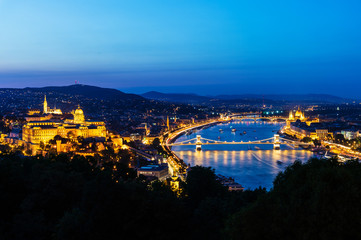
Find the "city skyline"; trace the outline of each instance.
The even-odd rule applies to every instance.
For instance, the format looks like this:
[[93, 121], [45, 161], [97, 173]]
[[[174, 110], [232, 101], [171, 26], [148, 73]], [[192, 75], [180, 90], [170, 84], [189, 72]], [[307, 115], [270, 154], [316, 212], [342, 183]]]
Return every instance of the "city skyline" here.
[[70, 85], [77, 81], [84, 84], [113, 88], [128, 92], [141, 93], [152, 90], [164, 92], [190, 92], [205, 95], [254, 93], [259, 94], [271, 93], [278, 94], [323, 93], [354, 98], [358, 96], [359, 81], [361, 74], [358, 68], [361, 62], [360, 34], [361, 16], [357, 13], [361, 3], [354, 1], [343, 2], [339, 1], [297, 2], [238, 1], [184, 1], [180, 2], [142, 1], [127, 2], [123, 1], [63, 1], [55, 3], [40, 0], [30, 2], [2, 0], [0, 4], [1, 23], [0, 54], [0, 80], [2, 87], [37, 87], [53, 85]]
[[361, 199], [361, 70], [361, 28], [360, 1], [322, 0], [318, 1], [216, 0], [181, 1], [145, 0], [64, 0], [60, 1], [38, 0], [0, 0], [0, 240], [77, 239], [97, 240], [110, 239], [171, 239], [243, 240], [264, 239], [360, 239]]

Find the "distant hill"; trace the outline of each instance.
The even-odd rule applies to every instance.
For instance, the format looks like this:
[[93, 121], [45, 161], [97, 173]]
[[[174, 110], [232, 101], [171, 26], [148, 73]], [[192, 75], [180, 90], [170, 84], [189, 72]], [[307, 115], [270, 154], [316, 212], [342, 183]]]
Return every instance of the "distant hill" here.
[[146, 98], [151, 99], [162, 101], [195, 104], [210, 104], [221, 103], [219, 104], [228, 103], [259, 103], [263, 102], [271, 104], [288, 102], [289, 103], [313, 103], [317, 104], [326, 103], [331, 103], [336, 104], [341, 103], [350, 102], [350, 100], [335, 96], [326, 94], [273, 94], [262, 95], [256, 94], [227, 95], [207, 96], [202, 96], [194, 94], [162, 93], [153, 91], [149, 92], [140, 95]]
[[171, 93], [167, 94], [154, 91], [150, 91], [141, 95], [142, 97], [155, 100], [172, 102], [185, 103], [199, 104], [208, 102], [213, 98], [202, 96], [201, 96], [194, 94], [185, 94]]
[[125, 93], [115, 89], [97, 87], [95, 86], [76, 84], [77, 85], [63, 86], [56, 86], [37, 88], [26, 88], [23, 90], [29, 91], [40, 92], [44, 92], [44, 94], [48, 92], [54, 92], [66, 94], [76, 95], [80, 95], [85, 97], [89, 97], [101, 99], [122, 99], [143, 100], [144, 98], [138, 95]]
[[245, 94], [241, 95], [221, 95], [215, 96], [215, 98], [227, 100], [244, 99], [267, 99], [275, 101], [299, 102], [310, 102], [331, 103], [343, 103], [349, 101], [349, 100], [339, 97], [331, 95], [325, 94], [272, 94], [261, 95], [257, 94]]
[[125, 111], [144, 112], [144, 105], [150, 105], [150, 101], [138, 95], [125, 93], [115, 89], [104, 88], [93, 86], [76, 84], [78, 85], [62, 86], [53, 86], [38, 88], [0, 88], [0, 113], [12, 113], [17, 114], [25, 112], [28, 108], [35, 109], [42, 109], [43, 99], [46, 94], [49, 106], [49, 107], [54, 108], [54, 107], [61, 108], [65, 112], [69, 112], [79, 105], [89, 114], [95, 114], [102, 115], [107, 114], [111, 110], [113, 115], [119, 114]]

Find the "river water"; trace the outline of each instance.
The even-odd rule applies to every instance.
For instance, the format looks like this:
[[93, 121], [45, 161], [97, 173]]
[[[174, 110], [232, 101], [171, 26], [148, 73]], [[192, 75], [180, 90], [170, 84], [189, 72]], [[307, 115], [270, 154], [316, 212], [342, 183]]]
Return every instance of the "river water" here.
[[[313, 156], [313, 153], [299, 148], [295, 149], [289, 146], [281, 145], [281, 150], [273, 150], [273, 145], [254, 145], [250, 144], [240, 145], [202, 145], [202, 151], [196, 151], [194, 145], [190, 146], [175, 146], [171, 149], [190, 166], [200, 165], [215, 168], [217, 174], [232, 177], [246, 189], [254, 189], [260, 186], [265, 187], [269, 190], [273, 186], [273, 181], [279, 172], [284, 170], [288, 165], [292, 164], [295, 160], [306, 161]], [[231, 141], [240, 142], [260, 140], [270, 138], [282, 127], [283, 123], [275, 123], [264, 121], [234, 121], [232, 122], [219, 124], [211, 127], [199, 130], [189, 135], [184, 135], [178, 138], [175, 142], [181, 142], [188, 139], [192, 139], [199, 135], [203, 138], [231, 142]], [[233, 127], [238, 131], [232, 132]], [[281, 160], [282, 164], [276, 162]], [[247, 133], [243, 134], [244, 130]]]

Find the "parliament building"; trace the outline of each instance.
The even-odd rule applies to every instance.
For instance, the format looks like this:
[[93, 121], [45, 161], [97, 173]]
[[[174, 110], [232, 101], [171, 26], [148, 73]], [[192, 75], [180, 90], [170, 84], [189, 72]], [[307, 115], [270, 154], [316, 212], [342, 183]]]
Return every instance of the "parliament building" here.
[[40, 143], [46, 144], [56, 136], [58, 135], [64, 138], [72, 139], [75, 141], [80, 136], [85, 138], [94, 137], [107, 137], [107, 130], [103, 121], [91, 121], [85, 120], [84, 113], [80, 106], [74, 111], [72, 113], [74, 119], [51, 118], [53, 114], [61, 115], [62, 113], [60, 109], [50, 109], [47, 105], [46, 96], [43, 104], [44, 108], [42, 117], [36, 118], [29, 118], [27, 123], [23, 126], [22, 139], [26, 148], [31, 150], [34, 155], [40, 147]]

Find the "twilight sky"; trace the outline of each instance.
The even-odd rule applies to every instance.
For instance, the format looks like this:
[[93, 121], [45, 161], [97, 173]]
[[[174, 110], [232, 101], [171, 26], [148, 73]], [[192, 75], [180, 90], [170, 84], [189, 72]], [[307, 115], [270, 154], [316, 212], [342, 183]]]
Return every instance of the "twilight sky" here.
[[285, 1], [271, 0], [125, 0], [0, 0], [0, 87], [28, 87], [72, 84], [77, 80], [83, 84], [115, 88], [128, 92], [140, 93], [151, 90], [167, 92], [192, 92], [202, 94], [282, 93], [327, 93], [347, 97], [361, 97], [361, 2], [357, 0], [291, 0]]

